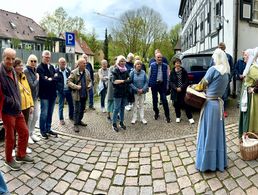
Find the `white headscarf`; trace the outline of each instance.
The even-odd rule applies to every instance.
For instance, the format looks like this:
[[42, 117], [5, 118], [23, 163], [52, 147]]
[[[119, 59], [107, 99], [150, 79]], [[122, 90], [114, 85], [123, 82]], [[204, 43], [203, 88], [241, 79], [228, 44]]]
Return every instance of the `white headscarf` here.
[[243, 73], [243, 76], [246, 76], [248, 73], [251, 66], [254, 62], [255, 61], [257, 60], [258, 54], [258, 47], [257, 47], [253, 49], [249, 49], [245, 50], [245, 52], [248, 56], [248, 60], [246, 64], [246, 66]]
[[214, 51], [214, 52], [212, 56], [212, 59], [213, 57], [215, 63], [214, 68], [219, 71], [221, 75], [224, 75], [225, 73], [229, 74], [230, 72], [230, 67], [228, 61], [228, 59], [226, 53], [222, 50], [218, 48]]

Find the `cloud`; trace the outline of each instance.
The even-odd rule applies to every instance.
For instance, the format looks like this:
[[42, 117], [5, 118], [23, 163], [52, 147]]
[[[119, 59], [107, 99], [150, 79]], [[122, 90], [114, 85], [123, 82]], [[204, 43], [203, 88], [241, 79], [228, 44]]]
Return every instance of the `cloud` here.
[[[180, 22], [178, 15], [180, 0], [126, 0], [128, 1], [120, 0], [75, 0], [71, 1], [57, 0], [45, 0], [39, 4], [39, 2], [34, 0], [25, 0], [21, 1], [13, 0], [9, 0], [1, 3], [1, 9], [13, 12], [17, 12], [23, 15], [31, 18], [38, 22], [48, 13], [53, 13], [58, 7], [62, 7], [65, 9], [69, 16], [75, 17], [76, 16], [81, 17], [85, 20], [86, 28], [87, 32], [92, 32], [93, 27], [94, 28], [100, 39], [104, 39], [105, 28], [111, 29], [112, 25], [115, 25], [116, 20], [110, 17], [119, 18], [121, 14], [128, 10], [133, 10], [141, 7], [145, 5], [151, 8], [160, 13], [164, 21], [168, 26], [170, 28], [176, 24]], [[96, 12], [103, 14], [103, 16], [96, 14]]]

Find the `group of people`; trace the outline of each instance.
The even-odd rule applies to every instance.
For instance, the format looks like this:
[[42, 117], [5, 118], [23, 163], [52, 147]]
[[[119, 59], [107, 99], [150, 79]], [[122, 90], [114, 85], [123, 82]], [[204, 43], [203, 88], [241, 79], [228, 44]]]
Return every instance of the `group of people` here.
[[[16, 50], [9, 48], [5, 48], [2, 55], [3, 60], [0, 66], [0, 119], [2, 120], [5, 133], [5, 164], [13, 170], [20, 170], [20, 163], [32, 163], [35, 161], [28, 154], [33, 151], [27, 146], [42, 139], [47, 139], [51, 136], [58, 137], [57, 133], [51, 129], [52, 117], [57, 96], [58, 96], [60, 125], [65, 125], [64, 115], [63, 117], [64, 100], [66, 99], [69, 109], [69, 119], [74, 121], [75, 131], [78, 131], [78, 125], [87, 126], [82, 120], [85, 109], [85, 103], [92, 89], [93, 78], [91, 80], [91, 72], [86, 69], [88, 56], [85, 53], [78, 61], [77, 66], [72, 72], [67, 66], [65, 58], [61, 57], [58, 62], [58, 68], [56, 68], [50, 63], [51, 59], [51, 52], [47, 50], [42, 52], [42, 60], [39, 64], [37, 56], [31, 54], [28, 58], [25, 66], [23, 61], [16, 57]], [[35, 126], [39, 118], [40, 137], [35, 134]], [[94, 109], [92, 101], [89, 108]], [[16, 146], [16, 136], [18, 138]]]
[[[98, 72], [100, 80], [98, 85], [99, 93], [101, 96], [101, 110], [105, 112], [105, 97], [107, 100], [107, 107], [108, 119], [112, 124], [112, 129], [117, 132], [119, 131], [119, 127], [125, 130], [126, 126], [124, 122], [124, 114], [125, 110], [133, 110], [131, 124], [135, 124], [139, 114], [140, 122], [146, 125], [147, 121], [144, 115], [144, 109], [145, 95], [151, 88], [152, 98], [152, 102], [155, 120], [159, 120], [160, 114], [158, 104], [158, 94], [159, 94], [161, 103], [163, 107], [166, 121], [167, 123], [171, 122], [169, 107], [167, 98], [168, 90], [176, 112], [176, 121], [178, 124], [181, 120], [181, 109], [185, 109], [188, 118], [191, 125], [194, 123], [190, 107], [184, 103], [184, 98], [188, 84], [188, 78], [186, 70], [181, 65], [180, 59], [176, 59], [174, 62], [175, 67], [170, 71], [169, 65], [165, 63], [164, 58], [159, 50], [155, 50], [155, 57], [150, 62], [148, 75], [146, 72], [146, 68], [139, 56], [134, 57], [132, 53], [128, 54], [127, 58], [121, 55], [117, 56], [115, 64], [108, 69], [106, 60], [101, 61], [102, 67]], [[118, 127], [117, 120], [119, 116], [119, 125]]]
[[[94, 78], [92, 66], [87, 61], [88, 56], [84, 54], [77, 62], [75, 68], [71, 71], [67, 66], [65, 58], [59, 58], [59, 66], [55, 69], [51, 62], [51, 52], [46, 50], [42, 54], [42, 60], [39, 64], [37, 57], [33, 54], [29, 56], [25, 67], [21, 59], [17, 58], [15, 50], [7, 47], [3, 53], [3, 61], [0, 66], [0, 104], [1, 116], [6, 133], [5, 140], [5, 149], [6, 159], [5, 164], [14, 170], [20, 170], [20, 162], [31, 163], [35, 161], [27, 154], [31, 152], [28, 147], [28, 143], [33, 144], [41, 139], [35, 134], [35, 125], [39, 117], [40, 137], [48, 140], [48, 136], [58, 136], [51, 128], [52, 118], [55, 102], [58, 95], [60, 126], [65, 124], [63, 112], [65, 98], [68, 104], [68, 115], [70, 120], [74, 122], [74, 132], [80, 132], [79, 126], [88, 126], [82, 121], [85, 111], [87, 98], [90, 101], [89, 108], [94, 109], [93, 102], [93, 93]], [[121, 129], [127, 129], [124, 120], [124, 114], [126, 107], [133, 110], [131, 124], [135, 124], [139, 118], [141, 123], [146, 125], [147, 121], [144, 115], [144, 107], [145, 95], [151, 88], [154, 119], [158, 121], [160, 117], [158, 93], [164, 110], [166, 122], [170, 124], [171, 118], [167, 97], [169, 93], [176, 113], [175, 122], [179, 123], [181, 119], [181, 109], [184, 109], [190, 124], [195, 123], [190, 108], [184, 101], [184, 97], [189, 84], [186, 70], [181, 65], [181, 60], [177, 58], [173, 61], [174, 66], [171, 71], [165, 59], [160, 51], [156, 50], [154, 59], [150, 61], [148, 75], [145, 66], [138, 56], [134, 58], [133, 54], [128, 54], [127, 58], [121, 55], [117, 56], [115, 64], [109, 67], [106, 60], [101, 60], [101, 67], [98, 71], [99, 80], [98, 91], [101, 98], [100, 104], [102, 113], [107, 111], [108, 118], [112, 124], [112, 128], [116, 133]], [[225, 130], [224, 123], [224, 105], [223, 96], [229, 85], [231, 70], [228, 57], [223, 48], [218, 47], [212, 56], [213, 64], [199, 84], [192, 86], [197, 90], [205, 90], [207, 99], [200, 113], [200, 121], [198, 129], [198, 135], [196, 161], [196, 168], [201, 171], [212, 170], [217, 170], [223, 171], [227, 166]], [[239, 137], [248, 130], [258, 132], [258, 126], [255, 120], [257, 103], [258, 81], [258, 67], [257, 62], [258, 48], [244, 51], [244, 60], [247, 64], [245, 68], [239, 67], [238, 79], [244, 81], [240, 96], [240, 110]], [[15, 161], [11, 152], [16, 148]], [[19, 137], [16, 147], [16, 133]], [[104, 105], [107, 99], [107, 106]]]

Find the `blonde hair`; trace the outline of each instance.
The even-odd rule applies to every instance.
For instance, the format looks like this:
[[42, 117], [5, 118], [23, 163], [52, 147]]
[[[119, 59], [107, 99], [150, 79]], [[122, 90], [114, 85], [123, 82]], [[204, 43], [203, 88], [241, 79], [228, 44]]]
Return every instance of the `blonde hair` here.
[[117, 66], [121, 60], [125, 60], [124, 61], [126, 60], [124, 56], [123, 55], [119, 55], [118, 57], [117, 55], [116, 64]]
[[135, 60], [134, 64], [134, 68], [137, 64], [141, 64], [142, 66], [142, 61], [140, 60]]
[[32, 54], [28, 57], [27, 61], [27, 65], [30, 65], [31, 64], [31, 60], [36, 60], [38, 63], [38, 59], [36, 55]]

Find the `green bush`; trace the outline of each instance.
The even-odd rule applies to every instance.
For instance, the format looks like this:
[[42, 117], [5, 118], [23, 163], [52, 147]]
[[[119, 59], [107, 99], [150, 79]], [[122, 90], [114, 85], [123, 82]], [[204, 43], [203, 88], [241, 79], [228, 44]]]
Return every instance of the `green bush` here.
[[101, 68], [101, 66], [99, 62], [95, 62], [94, 65], [94, 70], [97, 70]]

